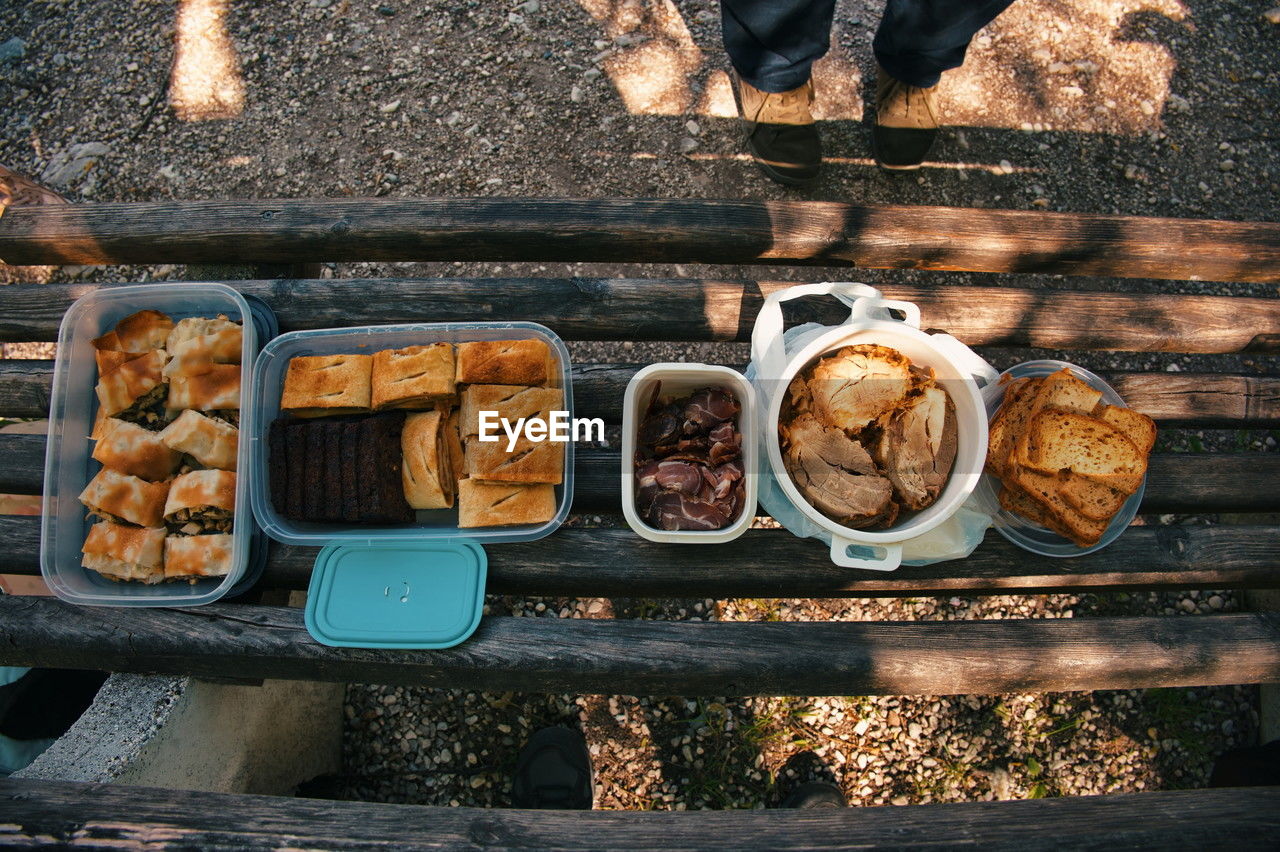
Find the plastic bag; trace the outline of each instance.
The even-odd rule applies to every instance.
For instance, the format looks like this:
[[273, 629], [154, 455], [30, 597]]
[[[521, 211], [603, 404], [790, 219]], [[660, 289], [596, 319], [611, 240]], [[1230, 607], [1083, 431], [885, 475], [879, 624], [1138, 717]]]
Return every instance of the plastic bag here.
[[[901, 542], [901, 564], [920, 565], [967, 557], [978, 546], [994, 519], [975, 493], [969, 496], [956, 512], [936, 527], [916, 537]], [[831, 545], [833, 537], [830, 532], [807, 518], [788, 498], [779, 486], [769, 463], [765, 443], [777, 428], [777, 424], [761, 423], [758, 480], [758, 499], [761, 506], [786, 529], [799, 537], [817, 539]], [[775, 354], [768, 356], [753, 338], [753, 358], [745, 374], [756, 388], [759, 401], [758, 410], [766, 417], [771, 394], [778, 391], [776, 375], [781, 375], [782, 365], [809, 343], [836, 327], [805, 323], [782, 333], [784, 357], [780, 363]], [[865, 284], [844, 283], [798, 286], [772, 297], [782, 300], [800, 295], [830, 294], [852, 307], [860, 299], [881, 299], [879, 291]], [[851, 550], [873, 554], [876, 548], [854, 544]], [[775, 376], [760, 376], [760, 364], [769, 363], [766, 372], [776, 372]], [[995, 375], [994, 369], [982, 362], [989, 377]], [[889, 303], [897, 308], [910, 303]]]

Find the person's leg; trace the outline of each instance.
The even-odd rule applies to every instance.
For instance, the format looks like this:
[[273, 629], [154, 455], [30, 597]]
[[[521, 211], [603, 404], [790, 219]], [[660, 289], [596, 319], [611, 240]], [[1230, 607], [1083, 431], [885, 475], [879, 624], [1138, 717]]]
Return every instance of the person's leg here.
[[835, 1], [827, 0], [721, 0], [722, 32], [726, 51], [735, 72], [734, 90], [740, 115], [746, 122], [748, 148], [760, 168], [772, 179], [790, 185], [807, 184], [817, 177], [821, 160], [821, 143], [810, 109], [814, 97], [811, 76], [812, 64], [827, 52]]
[[809, 80], [812, 65], [827, 52], [835, 4], [833, 0], [721, 0], [722, 35], [726, 52], [739, 77], [765, 93], [781, 93], [799, 88]]
[[884, 168], [892, 170], [910, 170], [918, 168], [925, 158], [937, 136], [940, 123], [935, 106], [934, 89], [943, 72], [960, 66], [973, 35], [1011, 4], [1014, 0], [889, 0], [872, 44], [877, 62], [876, 115], [873, 131], [873, 148], [877, 162]]
[[943, 71], [961, 67], [968, 46], [974, 35], [1012, 4], [1013, 0], [889, 0], [873, 41], [873, 51], [880, 66], [897, 80], [919, 88], [929, 88], [937, 84]]

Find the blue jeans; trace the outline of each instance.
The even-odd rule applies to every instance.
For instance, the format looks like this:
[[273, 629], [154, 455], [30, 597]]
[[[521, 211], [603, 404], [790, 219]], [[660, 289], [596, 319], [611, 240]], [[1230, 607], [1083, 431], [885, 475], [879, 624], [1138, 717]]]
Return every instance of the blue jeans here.
[[[808, 80], [813, 63], [827, 53], [836, 0], [721, 0], [723, 40], [730, 61], [741, 77], [756, 88], [770, 93], [796, 89]], [[960, 66], [972, 36], [1010, 5], [1014, 0], [888, 0], [873, 42], [873, 50], [880, 65], [893, 77], [908, 84], [925, 88], [936, 85], [942, 72]]]

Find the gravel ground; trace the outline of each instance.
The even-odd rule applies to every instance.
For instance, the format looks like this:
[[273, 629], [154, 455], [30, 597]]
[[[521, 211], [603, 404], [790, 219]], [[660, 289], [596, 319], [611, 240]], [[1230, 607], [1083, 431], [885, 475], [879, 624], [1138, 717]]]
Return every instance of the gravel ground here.
[[[1274, 221], [1280, 166], [1276, 148], [1280, 79], [1275, 64], [1280, 15], [1257, 3], [1108, 0], [1021, 0], [975, 40], [965, 68], [946, 76], [940, 96], [949, 122], [931, 161], [917, 176], [887, 176], [870, 163], [863, 107], [871, 77], [870, 39], [880, 12], [878, 3], [841, 1], [830, 53], [815, 71], [829, 161], [821, 184], [802, 193], [766, 182], [741, 153], [719, 42], [717, 7], [708, 0], [610, 0], [423, 3], [286, 0], [264, 6], [204, 0], [179, 3], [17, 2], [0, 4], [0, 161], [78, 200], [112, 201], [254, 197], [451, 195], [811, 198]], [[352, 685], [347, 694], [346, 772], [312, 792], [373, 800], [504, 805], [516, 750], [532, 730], [549, 723], [581, 727], [592, 745], [601, 807], [684, 808], [772, 805], [800, 779], [831, 778], [858, 804], [1046, 796], [1201, 785], [1216, 754], [1257, 738], [1257, 690], [1244, 687], [993, 696], [766, 699], [494, 694]], [[990, 597], [981, 599], [652, 601], [489, 598], [489, 611], [533, 617], [622, 617], [684, 619], [949, 619], [1163, 613], [1185, 618], [1241, 606], [1235, 592], [1208, 590], [1170, 594]], [[328, 265], [326, 278], [396, 275], [547, 275], [716, 276], [809, 281], [851, 276], [847, 270], [468, 263]], [[1035, 352], [1097, 369], [1279, 373], [1278, 357]], [[745, 348], [735, 344], [620, 344], [574, 343], [574, 359], [643, 362], [661, 359], [743, 363]], [[1272, 286], [1022, 277], [1019, 286], [1276, 297]], [[1181, 450], [1277, 450], [1274, 431], [1164, 430], [1160, 447]], [[8, 270], [41, 280], [165, 280], [189, 274], [182, 266]], [[1000, 284], [1004, 276], [860, 271], [853, 277], [872, 283]], [[51, 357], [50, 345], [5, 344], [4, 357]], [[1025, 351], [985, 353], [999, 368], [1029, 356]], [[1145, 523], [1212, 523], [1220, 518], [1159, 516]]]

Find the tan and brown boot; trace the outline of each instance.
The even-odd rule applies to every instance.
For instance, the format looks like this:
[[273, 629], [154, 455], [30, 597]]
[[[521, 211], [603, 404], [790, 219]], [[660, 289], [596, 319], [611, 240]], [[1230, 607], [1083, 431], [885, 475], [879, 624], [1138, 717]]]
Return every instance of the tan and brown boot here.
[[734, 87], [739, 113], [746, 123], [748, 148], [759, 167], [773, 180], [789, 185], [809, 184], [817, 178], [821, 160], [821, 143], [811, 111], [815, 91], [811, 80], [799, 88], [780, 93], [771, 93], [758, 90], [734, 73]]
[[883, 168], [890, 170], [917, 170], [928, 154], [938, 134], [939, 124], [935, 103], [936, 87], [921, 88], [899, 81], [877, 65], [875, 124], [873, 130], [873, 149], [877, 163]]

